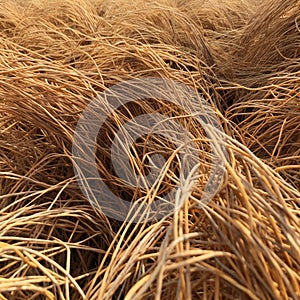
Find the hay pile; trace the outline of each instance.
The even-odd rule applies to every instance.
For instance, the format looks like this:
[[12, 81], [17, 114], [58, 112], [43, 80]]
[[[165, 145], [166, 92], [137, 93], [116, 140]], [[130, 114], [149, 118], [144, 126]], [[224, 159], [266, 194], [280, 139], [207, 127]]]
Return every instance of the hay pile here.
[[[255, 299], [300, 299], [300, 231], [299, 227], [300, 183], [300, 65], [299, 54], [300, 38], [298, 14], [300, 1], [266, 1], [259, 10], [247, 1], [229, 0], [154, 1], [30, 0], [24, 2], [2, 0], [0, 18], [0, 285], [0, 299]], [[124, 80], [149, 76], [161, 77], [179, 81], [201, 92], [206, 101], [213, 105], [225, 131], [227, 156], [223, 157], [226, 170], [222, 187], [213, 200], [205, 204], [201, 203], [201, 192], [209, 174], [201, 174], [193, 193], [185, 197], [184, 207], [158, 222], [136, 224], [109, 219], [85, 199], [77, 184], [72, 162], [72, 142], [76, 124], [86, 106], [98, 93]], [[207, 142], [203, 130], [192, 124], [190, 128], [199, 144]], [[209, 151], [202, 145], [199, 149], [204, 162], [209, 161]], [[160, 107], [162, 113], [168, 114], [165, 107]], [[154, 108], [144, 107], [148, 113]], [[175, 182], [179, 175], [174, 173]]]

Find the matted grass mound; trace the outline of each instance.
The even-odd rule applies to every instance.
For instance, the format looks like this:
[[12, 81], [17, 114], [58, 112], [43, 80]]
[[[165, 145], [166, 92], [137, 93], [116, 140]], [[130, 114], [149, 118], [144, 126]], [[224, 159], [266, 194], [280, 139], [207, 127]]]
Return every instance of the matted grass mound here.
[[[243, 1], [145, 1], [92, 1], [86, 0], [58, 1], [3, 1], [0, 16], [0, 232], [0, 299], [256, 299], [300, 299], [299, 158], [299, 75], [297, 49], [299, 34], [296, 12], [298, 1], [291, 1], [285, 5], [278, 1], [267, 3], [258, 12], [250, 3]], [[209, 176], [207, 170], [212, 164], [208, 139], [191, 115], [183, 116], [177, 111], [174, 116], [185, 118], [197, 144], [203, 167], [193, 192], [177, 196], [185, 205], [158, 222], [137, 224], [113, 220], [105, 216], [98, 207], [94, 209], [79, 189], [72, 165], [72, 143], [76, 124], [87, 105], [97, 94], [121, 81], [155, 76], [179, 81], [197, 90], [214, 109], [224, 129], [225, 137], [223, 142], [227, 155], [220, 154], [225, 167], [225, 174], [221, 189], [210, 202], [201, 203], [201, 194]], [[180, 180], [180, 174], [174, 172], [160, 187]], [[132, 155], [130, 160], [143, 168], [143, 157]], [[128, 188], [116, 180], [120, 194], [128, 192]], [[164, 145], [176, 158], [176, 150], [167, 141]], [[148, 198], [159, 196], [158, 189], [149, 191]], [[155, 112], [155, 107], [142, 106], [147, 113]], [[171, 117], [165, 107], [158, 107], [159, 112]], [[99, 147], [99, 157], [107, 155], [106, 149]], [[98, 165], [109, 175], [110, 165]], [[266, 35], [266, 24], [275, 29]], [[137, 114], [139, 108], [133, 111], [121, 118]], [[132, 200], [139, 200], [133, 189]], [[100, 141], [108, 137], [99, 135]]]
[[300, 1], [285, 2], [271, 3], [262, 7], [252, 18], [247, 26], [241, 31], [236, 43], [243, 46], [239, 52], [233, 51], [232, 56], [237, 66], [234, 80], [237, 84], [231, 105], [226, 112], [226, 117], [236, 123], [236, 127], [242, 135], [243, 142], [251, 151], [270, 165], [293, 185], [299, 189], [300, 185], [299, 169], [300, 159], [300, 128], [299, 124], [300, 120], [299, 94], [300, 88], [300, 60], [299, 56], [300, 36], [298, 14]]

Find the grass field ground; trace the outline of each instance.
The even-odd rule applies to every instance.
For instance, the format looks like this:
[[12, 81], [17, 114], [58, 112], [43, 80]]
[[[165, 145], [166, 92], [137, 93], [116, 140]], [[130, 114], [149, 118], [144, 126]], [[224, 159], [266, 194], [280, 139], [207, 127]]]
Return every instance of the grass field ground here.
[[[184, 299], [300, 299], [300, 233], [299, 218], [300, 196], [300, 42], [299, 1], [177, 0], [148, 1], [136, 0], [24, 0], [0, 0], [0, 286], [0, 299], [89, 299], [93, 300]], [[116, 196], [122, 197], [135, 203], [157, 199], [181, 180], [175, 145], [156, 135], [149, 143], [149, 136], [143, 137], [137, 150], [129, 155], [131, 165], [137, 166], [135, 172], [124, 168], [126, 174], [145, 175], [145, 152], [159, 150], [168, 154], [169, 164], [156, 188], [143, 190], [126, 184], [112, 170], [109, 145], [111, 134], [115, 134], [118, 126], [141, 112], [145, 114], [158, 113], [170, 119], [179, 119], [193, 137], [201, 168], [192, 192], [177, 194], [175, 201], [183, 203], [180, 209], [155, 222], [133, 223], [112, 219], [88, 201], [80, 189], [73, 166], [72, 143], [77, 122], [90, 101], [108, 88], [130, 79], [151, 77], [176, 81], [197, 91], [217, 116], [225, 136], [221, 142], [227, 155], [219, 156], [225, 172], [219, 190], [209, 202], [200, 202], [213, 165], [210, 140], [194, 117], [162, 102], [129, 105], [127, 109], [111, 115], [103, 133], [99, 132], [96, 160], [98, 170]]]

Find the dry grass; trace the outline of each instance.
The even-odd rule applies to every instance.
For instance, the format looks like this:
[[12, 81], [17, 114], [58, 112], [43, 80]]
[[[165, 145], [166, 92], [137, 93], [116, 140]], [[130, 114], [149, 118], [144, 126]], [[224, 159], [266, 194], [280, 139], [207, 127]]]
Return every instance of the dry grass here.
[[[247, 1], [150, 1], [34, 0], [23, 2], [2, 0], [0, 18], [0, 293], [0, 299], [285, 299], [300, 299], [300, 231], [299, 227], [300, 187], [299, 169], [300, 165], [299, 49], [300, 37], [298, 22], [299, 1], [268, 1], [258, 10]], [[210, 156], [205, 133], [188, 115], [183, 120], [193, 135], [204, 167], [192, 194], [180, 194], [185, 203], [178, 211], [155, 223], [136, 224], [109, 219], [98, 209], [94, 209], [81, 193], [74, 174], [71, 155], [74, 130], [81, 113], [92, 99], [106, 88], [124, 80], [154, 76], [176, 80], [198, 90], [209, 104], [213, 105], [226, 134], [224, 145], [228, 155], [222, 158], [226, 168], [222, 189], [207, 205], [200, 202], [202, 190], [208, 179]], [[128, 193], [129, 188], [121, 184], [108, 172], [109, 166], [99, 161], [100, 170], [110, 178], [120, 193]], [[170, 112], [163, 104], [142, 107], [148, 113], [158, 111], [168, 116], [181, 116], [179, 111]], [[179, 180], [177, 173], [167, 176], [159, 187], [165, 187]], [[139, 108], [134, 106], [130, 115], [122, 114], [113, 121], [119, 122], [138, 113]], [[132, 155], [131, 160], [143, 167], [143, 157]], [[107, 156], [107, 149], [98, 148], [99, 159]], [[149, 191], [147, 196], [154, 199], [162, 190]], [[176, 154], [171, 144], [163, 144], [175, 158]], [[138, 193], [131, 189], [132, 201], [138, 201]]]

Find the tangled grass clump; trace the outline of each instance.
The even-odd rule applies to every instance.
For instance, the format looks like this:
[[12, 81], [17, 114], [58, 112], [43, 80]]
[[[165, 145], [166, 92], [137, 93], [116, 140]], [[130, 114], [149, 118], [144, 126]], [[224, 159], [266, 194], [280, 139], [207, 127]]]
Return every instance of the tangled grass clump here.
[[[158, 2], [137, 0], [131, 1], [97, 0], [24, 0], [1, 1], [0, 28], [0, 299], [221, 299], [300, 299], [300, 229], [299, 218], [300, 196], [300, 72], [299, 52], [300, 36], [298, 14], [300, 1], [265, 1], [258, 10], [251, 1], [225, 0], [166, 0]], [[73, 170], [72, 145], [76, 124], [88, 103], [107, 88], [125, 80], [152, 76], [174, 80], [196, 89], [213, 108], [221, 123], [225, 133], [223, 144], [228, 155], [221, 156], [226, 170], [221, 188], [210, 202], [202, 203], [200, 199], [212, 165], [208, 138], [191, 117], [162, 104], [137, 106], [111, 120], [119, 124], [142, 110], [148, 113], [157, 111], [171, 118], [180, 118], [193, 134], [201, 160], [201, 170], [192, 193], [180, 194], [183, 206], [157, 222], [136, 223], [113, 220], [103, 214], [100, 208], [93, 208], [81, 192]], [[130, 195], [132, 202], [140, 200], [136, 189], [121, 184], [111, 171], [106, 159], [110, 151], [98, 143], [99, 172], [106, 174], [121, 195]], [[180, 179], [180, 174], [173, 172], [171, 162], [159, 187], [168, 188]], [[144, 173], [145, 161], [143, 150], [139, 155], [132, 154], [130, 161], [140, 167], [137, 172]], [[168, 151], [173, 162], [177, 159], [175, 145], [158, 139], [159, 146]], [[147, 192], [146, 198], [160, 197], [160, 188]], [[99, 141], [106, 141], [110, 135], [99, 135]], [[142, 150], [147, 143], [146, 138], [140, 141]], [[154, 139], [148, 151], [155, 151]]]

